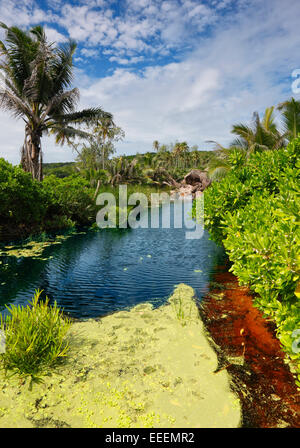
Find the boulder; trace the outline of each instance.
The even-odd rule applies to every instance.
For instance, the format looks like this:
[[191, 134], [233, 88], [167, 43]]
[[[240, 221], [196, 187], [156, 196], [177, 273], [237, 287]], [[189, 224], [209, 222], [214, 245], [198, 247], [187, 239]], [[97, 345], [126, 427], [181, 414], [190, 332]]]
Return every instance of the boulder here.
[[194, 193], [197, 191], [202, 191], [206, 188], [211, 184], [211, 180], [209, 178], [207, 174], [207, 172], [199, 170], [194, 169], [189, 172], [184, 178], [183, 183], [189, 185], [191, 185], [196, 189], [192, 192]]

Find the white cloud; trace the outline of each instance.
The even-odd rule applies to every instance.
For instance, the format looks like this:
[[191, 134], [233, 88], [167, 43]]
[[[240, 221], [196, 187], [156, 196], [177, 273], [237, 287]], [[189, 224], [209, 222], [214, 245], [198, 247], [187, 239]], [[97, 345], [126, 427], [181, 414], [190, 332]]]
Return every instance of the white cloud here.
[[85, 57], [92, 58], [90, 57], [95, 58], [99, 56], [99, 51], [98, 51], [95, 49], [91, 48], [87, 49], [88, 48], [84, 48], [82, 49], [81, 50], [81, 55], [83, 55]]
[[2, 22], [9, 26], [16, 25], [16, 26], [27, 27], [30, 25], [35, 25], [43, 21], [50, 20], [51, 16], [37, 6], [34, 1], [30, 0], [19, 2], [12, 0], [0, 0], [0, 12], [1, 22]]
[[[83, 70], [76, 70], [76, 83], [80, 86], [82, 107], [99, 105], [114, 114], [116, 123], [124, 128], [126, 135], [125, 142], [117, 144], [119, 153], [132, 153], [150, 150], [154, 139], [167, 143], [179, 139], [186, 140], [191, 144], [198, 144], [201, 149], [207, 147], [205, 140], [216, 140], [225, 145], [233, 138], [230, 132], [232, 123], [249, 120], [255, 110], [261, 112], [267, 107], [291, 96], [292, 70], [299, 68], [298, 51], [300, 44], [300, 36], [297, 32], [300, 3], [296, 0], [289, 0], [283, 9], [281, 0], [272, 0], [272, 9], [267, 2], [238, 0], [239, 8], [229, 16], [216, 20], [216, 9], [231, 6], [236, 2], [225, 0], [215, 3], [215, 9], [196, 1], [188, 0], [180, 4], [176, 1], [137, 1], [131, 0], [125, 16], [114, 18], [109, 9], [95, 10], [95, 14], [91, 14], [90, 4], [82, 3], [72, 8], [65, 3], [57, 23], [67, 29], [72, 37], [77, 36], [86, 46], [86, 51], [98, 49], [105, 42], [105, 56], [123, 66], [98, 79]], [[0, 114], [1, 132], [0, 154], [17, 163], [19, 156], [19, 149], [23, 140], [23, 124], [8, 118]], [[52, 140], [44, 140], [45, 161], [59, 161], [72, 159], [72, 152], [64, 148], [56, 148]], [[162, 66], [158, 64], [160, 54], [167, 54], [174, 45], [182, 45], [192, 41], [192, 50], [173, 62]], [[202, 28], [208, 23], [214, 24], [210, 36], [198, 35], [197, 40], [188, 26]], [[135, 73], [132, 66], [125, 68], [126, 64], [137, 62], [149, 54], [151, 65]], [[136, 16], [135, 26], [131, 26], [134, 22], [134, 11], [146, 11], [143, 20]], [[149, 43], [151, 35], [154, 40]], [[190, 13], [190, 23], [187, 18]]]
[[56, 42], [61, 43], [67, 41], [67, 37], [59, 32], [53, 28], [50, 28], [46, 26], [44, 29], [48, 40], [51, 42]]
[[117, 123], [126, 130], [126, 141], [119, 144], [119, 153], [127, 152], [144, 151], [151, 148], [151, 144], [154, 139], [166, 142], [182, 139], [206, 148], [205, 140], [217, 140], [226, 145], [233, 139], [230, 130], [233, 123], [250, 120], [253, 112], [257, 109], [260, 113], [268, 106], [275, 104], [292, 95], [289, 82], [292, 70], [298, 64], [297, 51], [300, 45], [300, 36], [294, 32], [300, 7], [297, 2], [290, 2], [290, 7], [283, 11], [280, 1], [273, 1], [273, 10], [266, 15], [266, 7], [257, 8], [260, 3], [253, 2], [252, 8], [247, 10], [247, 15], [240, 13], [224, 26], [216, 27], [213, 37], [202, 40], [196, 49], [181, 62], [169, 64], [163, 67], [155, 66], [147, 68], [137, 74], [131, 71], [118, 69], [112, 75], [92, 82], [88, 89], [82, 86], [82, 101], [86, 104], [101, 104], [104, 108], [113, 112]]
[[125, 65], [136, 64], [144, 60], [144, 56], [137, 56], [130, 58], [123, 58], [115, 56], [111, 56], [108, 60], [112, 62], [116, 62], [120, 65]]

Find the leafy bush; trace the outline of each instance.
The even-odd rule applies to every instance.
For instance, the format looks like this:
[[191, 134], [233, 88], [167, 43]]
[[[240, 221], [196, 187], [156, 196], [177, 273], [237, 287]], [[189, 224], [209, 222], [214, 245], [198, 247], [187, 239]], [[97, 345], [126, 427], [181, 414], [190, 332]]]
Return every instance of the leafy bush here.
[[5, 353], [1, 355], [0, 359], [2, 366], [6, 373], [17, 374], [21, 376], [31, 376], [33, 380], [36, 380], [42, 375], [46, 373], [49, 368], [54, 366], [58, 360], [65, 356], [68, 351], [68, 343], [64, 341], [66, 334], [70, 326], [70, 321], [62, 315], [55, 302], [54, 306], [49, 306], [49, 302], [48, 297], [45, 302], [39, 301], [41, 291], [36, 291], [32, 301], [25, 307], [11, 305], [8, 309], [9, 313], [4, 319], [1, 315], [1, 330], [4, 331], [6, 338], [6, 349]]
[[299, 226], [300, 206], [300, 164], [298, 159], [300, 152], [300, 137], [281, 150], [253, 154], [245, 165], [234, 167], [220, 183], [215, 182], [205, 193], [205, 226], [217, 242], [223, 244], [232, 262], [231, 270], [238, 278], [241, 284], [248, 285], [256, 294], [255, 304], [262, 310], [264, 314], [275, 321], [279, 338], [285, 350], [298, 364], [298, 371], [300, 380], [300, 355], [292, 350], [293, 331], [300, 328], [300, 301], [295, 292], [300, 279], [300, 265], [299, 261], [300, 243], [300, 230]]
[[62, 163], [44, 163], [43, 166], [43, 172], [44, 176], [55, 175], [56, 177], [63, 178], [74, 174], [76, 170], [75, 167], [75, 163], [73, 162], [64, 162]]
[[3, 159], [0, 159], [0, 227], [17, 238], [30, 233], [38, 233], [42, 231], [49, 231], [69, 228], [75, 225], [87, 225], [94, 221], [96, 217], [96, 205], [93, 197], [95, 189], [91, 188], [87, 180], [77, 175], [70, 176], [61, 179], [53, 175], [46, 177], [42, 183], [32, 179], [31, 174], [25, 172], [19, 167], [11, 165]]
[[41, 222], [46, 214], [47, 194], [40, 183], [33, 180], [31, 174], [25, 172], [19, 167], [14, 167], [3, 159], [0, 159], [0, 222], [10, 222], [16, 225], [29, 225], [33, 226]]
[[96, 214], [96, 206], [93, 198], [94, 190], [90, 186], [87, 180], [79, 176], [71, 176], [60, 179], [52, 175], [45, 178], [43, 182], [43, 188], [47, 193], [49, 197], [49, 201], [47, 213], [48, 217], [62, 215], [79, 225], [86, 225], [95, 220]]

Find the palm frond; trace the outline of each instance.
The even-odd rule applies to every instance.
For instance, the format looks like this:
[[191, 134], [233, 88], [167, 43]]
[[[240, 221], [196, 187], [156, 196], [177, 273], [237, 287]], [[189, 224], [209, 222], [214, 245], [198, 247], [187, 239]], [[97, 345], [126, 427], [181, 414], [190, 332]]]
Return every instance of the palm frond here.
[[79, 91], [76, 87], [75, 89], [58, 94], [51, 98], [42, 116], [42, 120], [46, 120], [49, 115], [49, 119], [53, 119], [53, 117], [61, 116], [65, 117], [67, 113], [74, 110], [74, 107], [79, 98]]
[[295, 100], [294, 97], [290, 100], [279, 104], [277, 108], [282, 112], [282, 124], [286, 135], [289, 139], [296, 138], [300, 131], [300, 102]]
[[112, 119], [112, 114], [105, 112], [102, 108], [98, 107], [99, 108], [90, 108], [86, 109], [76, 112], [67, 114], [59, 115], [55, 115], [55, 119], [58, 121], [61, 121], [65, 123], [77, 125], [75, 124], [83, 124], [87, 125], [96, 124], [101, 118], [106, 117]]
[[12, 92], [7, 89], [0, 88], [0, 107], [10, 112], [14, 117], [19, 118], [25, 116], [34, 121], [34, 117], [30, 108], [27, 103]]
[[76, 137], [82, 139], [91, 139], [93, 135], [89, 133], [80, 129], [77, 129], [70, 126], [61, 126], [55, 123], [54, 122], [52, 126], [51, 123], [48, 128], [50, 129], [50, 134], [55, 134], [56, 138], [55, 139], [56, 143], [59, 144], [63, 145], [66, 143], [71, 144], [72, 142]]
[[224, 178], [227, 174], [230, 168], [226, 166], [219, 166], [214, 169], [214, 170], [209, 172], [209, 178], [213, 181], [219, 181]]

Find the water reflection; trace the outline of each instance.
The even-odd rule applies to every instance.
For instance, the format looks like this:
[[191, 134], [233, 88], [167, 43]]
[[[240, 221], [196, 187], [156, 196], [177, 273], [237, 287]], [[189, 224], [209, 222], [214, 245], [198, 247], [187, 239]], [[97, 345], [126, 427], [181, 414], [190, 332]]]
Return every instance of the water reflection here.
[[[171, 228], [154, 228], [122, 230], [105, 230], [74, 235], [59, 245], [54, 245], [45, 249], [43, 258], [50, 257], [46, 261], [28, 258], [4, 260], [8, 265], [5, 270], [0, 269], [0, 309], [3, 310], [5, 303], [26, 304], [36, 289], [43, 289], [50, 299], [55, 301], [74, 317], [96, 317], [146, 301], [151, 301], [157, 306], [163, 303], [172, 292], [175, 284], [183, 282], [188, 284], [196, 290], [199, 300], [207, 290], [208, 282], [217, 265], [224, 260], [224, 252], [211, 241], [206, 231], [200, 240], [189, 240], [185, 238], [186, 228], [174, 228], [174, 205], [171, 203]], [[154, 212], [162, 214], [162, 208], [156, 208]], [[191, 203], [184, 212], [189, 215]], [[151, 212], [147, 216], [150, 221]]]

